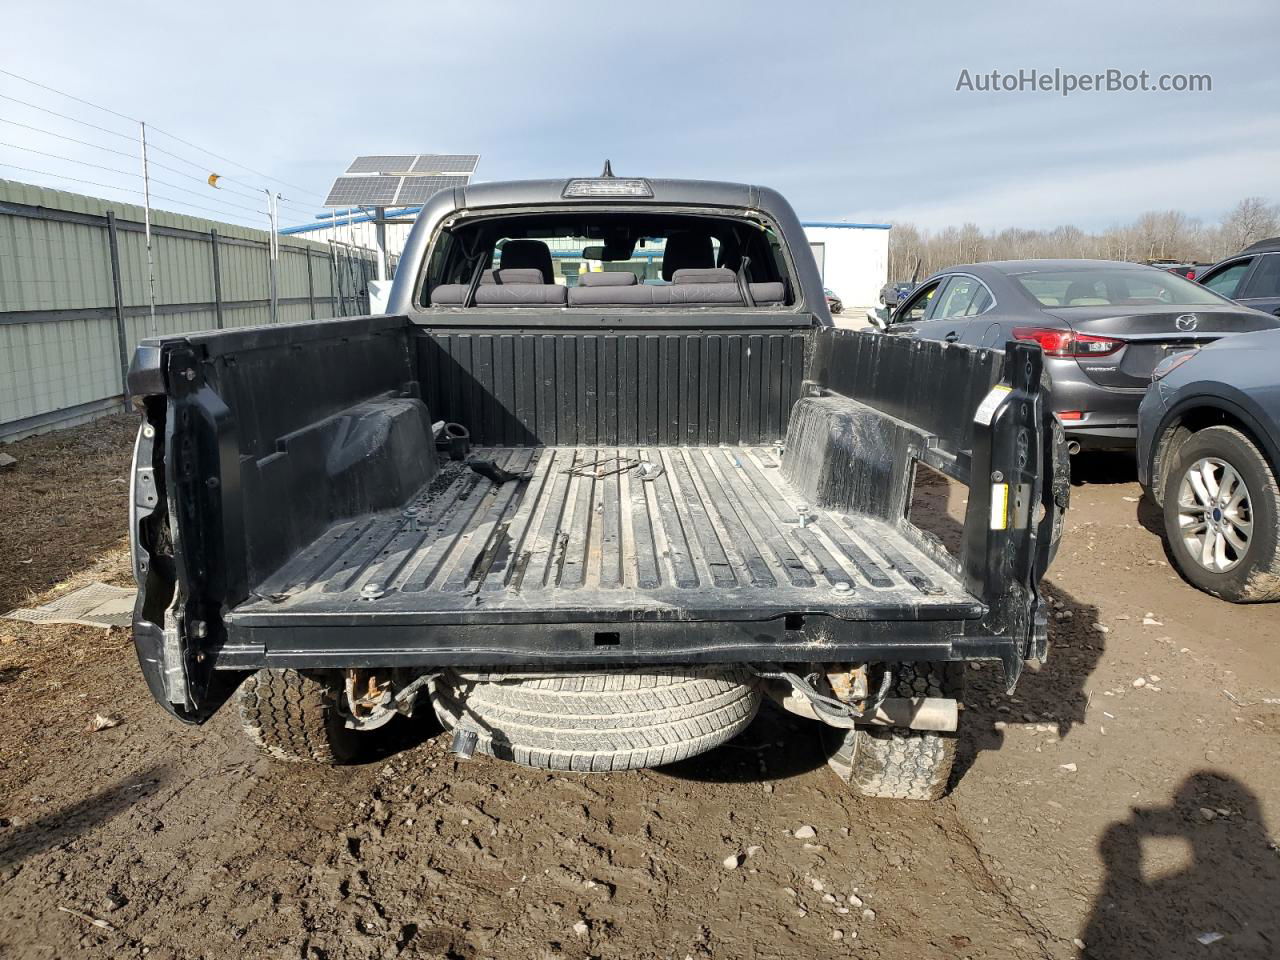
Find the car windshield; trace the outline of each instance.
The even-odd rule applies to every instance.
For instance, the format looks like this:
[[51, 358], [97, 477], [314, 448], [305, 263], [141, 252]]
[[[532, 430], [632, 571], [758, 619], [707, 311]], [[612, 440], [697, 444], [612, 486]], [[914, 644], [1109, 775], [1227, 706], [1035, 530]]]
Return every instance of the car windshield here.
[[1222, 298], [1203, 287], [1182, 277], [1156, 269], [1136, 267], [1130, 268], [1085, 268], [1027, 273], [1014, 276], [1019, 284], [1043, 305], [1055, 307], [1169, 305], [1205, 305], [1222, 303]]

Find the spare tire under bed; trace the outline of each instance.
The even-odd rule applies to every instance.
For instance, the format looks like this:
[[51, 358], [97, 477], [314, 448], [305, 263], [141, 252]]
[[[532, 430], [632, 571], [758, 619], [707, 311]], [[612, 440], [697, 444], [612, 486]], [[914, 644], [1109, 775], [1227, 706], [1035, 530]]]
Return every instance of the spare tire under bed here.
[[610, 771], [660, 766], [698, 755], [732, 739], [752, 722], [762, 697], [753, 674], [743, 665], [685, 666], [572, 673], [560, 671], [461, 672], [449, 669], [428, 681], [435, 712], [445, 728], [475, 731], [478, 752], [534, 767], [578, 771]]

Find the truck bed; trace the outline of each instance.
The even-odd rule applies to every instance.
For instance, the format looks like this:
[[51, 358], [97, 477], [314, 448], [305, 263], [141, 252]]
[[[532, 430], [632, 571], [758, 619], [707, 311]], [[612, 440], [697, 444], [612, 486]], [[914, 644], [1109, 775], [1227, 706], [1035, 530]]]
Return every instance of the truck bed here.
[[[281, 626], [356, 626], [378, 621], [430, 624], [765, 620], [814, 612], [849, 620], [961, 620], [979, 618], [986, 610], [957, 580], [887, 522], [812, 507], [784, 480], [775, 448], [743, 446], [618, 448], [560, 446], [533, 448], [478, 448], [469, 457], [519, 475], [500, 484], [461, 462], [450, 462], [403, 508], [337, 524], [318, 537], [255, 590], [227, 619], [232, 630]], [[654, 464], [646, 481], [636, 467], [642, 460]]]

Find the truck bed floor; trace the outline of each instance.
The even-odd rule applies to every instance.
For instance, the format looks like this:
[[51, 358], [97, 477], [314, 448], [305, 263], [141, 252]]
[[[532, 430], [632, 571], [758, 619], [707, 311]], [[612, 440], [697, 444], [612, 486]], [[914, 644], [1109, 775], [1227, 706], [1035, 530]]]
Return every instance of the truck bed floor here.
[[[374, 620], [456, 624], [699, 619], [758, 620], [817, 611], [848, 619], [972, 619], [983, 610], [955, 579], [886, 522], [811, 508], [784, 479], [774, 450], [760, 447], [660, 447], [636, 449], [550, 448], [477, 448], [471, 456], [521, 476], [499, 483], [462, 463], [450, 462], [404, 509], [340, 523], [309, 545], [236, 608], [229, 620], [243, 627]], [[662, 467], [652, 479], [641, 479], [634, 465], [642, 459]]]

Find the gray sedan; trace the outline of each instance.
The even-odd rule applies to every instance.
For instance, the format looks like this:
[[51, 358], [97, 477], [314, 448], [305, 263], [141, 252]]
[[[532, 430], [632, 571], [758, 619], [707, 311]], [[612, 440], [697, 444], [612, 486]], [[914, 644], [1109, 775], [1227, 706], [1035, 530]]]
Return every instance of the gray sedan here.
[[1165, 532], [1171, 555], [1184, 576], [1198, 588], [1233, 602], [1253, 602], [1280, 599], [1280, 528], [1277, 523], [1280, 500], [1276, 480], [1280, 463], [1280, 331], [1271, 330], [1223, 339], [1206, 348], [1167, 359], [1156, 368], [1153, 383], [1139, 407], [1138, 476], [1151, 498], [1163, 508]]
[[1222, 337], [1255, 330], [1280, 328], [1279, 319], [1235, 303], [1185, 278], [1148, 266], [1116, 261], [1078, 260], [1029, 260], [992, 262], [952, 267], [937, 273], [921, 284], [891, 316], [885, 332], [995, 348], [1014, 338], [1035, 341], [1043, 348], [1053, 385], [1052, 404], [1066, 431], [1070, 449], [1132, 447], [1136, 433], [1138, 406], [1156, 365], [1170, 355], [1205, 345]]

